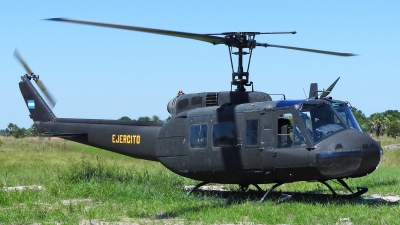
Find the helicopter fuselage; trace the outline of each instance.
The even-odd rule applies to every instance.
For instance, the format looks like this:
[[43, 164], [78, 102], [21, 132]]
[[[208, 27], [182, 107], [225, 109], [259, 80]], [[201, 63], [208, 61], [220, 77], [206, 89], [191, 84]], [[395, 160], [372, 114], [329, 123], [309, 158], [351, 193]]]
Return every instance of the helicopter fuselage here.
[[[336, 179], [363, 176], [374, 171], [380, 161], [380, 147], [373, 139], [356, 129], [351, 128], [344, 120], [346, 116], [352, 117], [352, 114], [339, 115], [329, 101], [321, 99], [315, 100], [294, 100], [272, 101], [267, 94], [259, 92], [241, 92], [241, 96], [248, 96], [249, 103], [233, 103], [225, 102], [217, 106], [211, 106], [201, 107], [184, 111], [176, 115], [158, 131], [156, 149], [157, 159], [169, 169], [183, 176], [203, 181], [240, 184], [269, 183]], [[318, 120], [317, 113], [325, 113], [329, 123], [324, 125], [325, 129], [321, 131], [315, 126]], [[181, 101], [187, 102], [206, 93], [179, 96], [173, 100], [178, 106]], [[225, 96], [234, 96], [236, 92], [221, 92], [215, 94], [223, 99], [230, 99]], [[263, 94], [268, 96], [263, 98], [268, 100], [250, 102], [260, 98]]]

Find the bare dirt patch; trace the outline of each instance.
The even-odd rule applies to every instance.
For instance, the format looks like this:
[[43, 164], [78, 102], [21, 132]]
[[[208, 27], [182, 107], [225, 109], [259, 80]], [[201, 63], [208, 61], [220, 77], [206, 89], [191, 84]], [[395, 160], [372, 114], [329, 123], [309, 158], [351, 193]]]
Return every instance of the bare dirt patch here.
[[44, 188], [43, 186], [35, 185], [31, 185], [29, 186], [21, 186], [7, 187], [3, 187], [3, 190], [6, 191], [34, 191], [43, 190]]
[[[202, 186], [197, 190], [212, 191], [227, 191], [229, 190], [224, 187], [225, 186], [217, 185], [211, 185], [209, 186]], [[194, 187], [196, 186], [191, 185], [189, 186], [184, 186], [184, 190], [188, 191]]]
[[395, 202], [399, 202], [400, 200], [400, 196], [396, 195], [393, 195], [383, 196], [379, 194], [373, 194], [370, 196], [374, 198], [378, 201], [382, 201]]

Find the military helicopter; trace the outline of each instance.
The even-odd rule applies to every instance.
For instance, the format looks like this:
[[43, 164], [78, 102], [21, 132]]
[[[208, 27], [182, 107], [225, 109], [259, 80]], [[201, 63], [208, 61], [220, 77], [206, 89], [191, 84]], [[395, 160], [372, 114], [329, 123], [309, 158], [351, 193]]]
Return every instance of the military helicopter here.
[[[254, 91], [253, 82], [249, 81], [249, 67], [253, 50], [257, 47], [272, 47], [339, 56], [353, 56], [353, 54], [260, 43], [255, 40], [255, 36], [265, 34], [293, 34], [297, 32], [230, 32], [214, 34], [202, 34], [93, 22], [60, 18], [52, 18], [47, 20], [130, 30], [186, 38], [210, 43], [214, 45], [221, 44], [228, 46], [232, 71], [231, 90], [227, 91], [186, 94], [180, 92], [168, 102], [167, 109], [172, 118], [166, 122], [154, 122], [89, 119], [57, 118], [51, 110], [55, 103], [54, 97], [45, 89], [38, 76], [33, 73], [19, 54], [15, 54], [28, 73], [21, 77], [20, 89], [33, 121], [38, 131], [46, 136], [59, 137], [136, 158], [159, 162], [176, 174], [201, 182], [188, 191], [187, 196], [207, 183], [238, 184], [244, 192], [251, 184], [264, 194], [261, 201], [265, 200], [273, 190], [283, 184], [300, 181], [319, 182], [327, 186], [334, 196], [349, 198], [359, 196], [368, 191], [367, 187], [358, 187], [355, 192], [347, 185], [344, 179], [364, 176], [374, 171], [380, 163], [382, 151], [380, 144], [361, 131], [356, 120], [350, 110], [347, 102], [335, 100], [328, 96], [338, 79], [325, 91], [319, 91], [316, 83], [311, 84], [309, 97], [305, 99], [287, 100], [284, 95], [282, 100], [272, 100], [271, 95], [263, 92]], [[351, 193], [338, 195], [327, 181], [336, 180]], [[30, 81], [35, 81], [50, 103], [49, 107]], [[234, 70], [232, 55], [238, 56], [238, 70]], [[275, 184], [267, 190], [263, 190], [258, 184]], [[243, 67], [244, 55], [248, 55], [247, 71]], [[246, 91], [246, 87], [251, 87], [251, 91]]]

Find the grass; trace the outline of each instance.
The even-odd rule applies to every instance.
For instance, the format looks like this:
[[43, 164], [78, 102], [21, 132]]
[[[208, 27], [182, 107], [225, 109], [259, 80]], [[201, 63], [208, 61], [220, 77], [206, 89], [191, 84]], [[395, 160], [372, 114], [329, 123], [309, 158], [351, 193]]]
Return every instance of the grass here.
[[385, 135], [385, 136], [374, 137], [375, 140], [380, 142], [382, 147], [385, 146], [391, 145], [394, 144], [399, 144], [400, 142], [400, 138], [393, 138]]
[[[237, 185], [226, 185], [231, 191], [227, 192], [215, 191], [198, 191], [187, 197], [183, 185], [194, 185], [198, 182], [177, 176], [158, 163], [135, 159], [59, 139], [37, 138], [14, 139], [10, 138], [0, 138], [0, 187], [38, 185], [43, 186], [44, 190], [0, 191], [0, 224], [31, 224], [36, 223], [53, 224], [57, 222], [64, 224], [114, 222], [149, 224], [268, 224], [397, 224], [400, 213], [399, 202], [392, 202], [371, 198], [370, 194], [393, 195], [400, 195], [400, 150], [389, 150], [385, 151], [382, 165], [373, 173], [365, 177], [346, 180], [351, 187], [362, 186], [369, 186], [369, 192], [360, 198], [345, 200], [331, 198], [327, 189], [322, 184], [301, 182], [283, 185], [264, 203], [257, 202], [263, 194], [254, 190], [244, 193], [238, 191]], [[293, 198], [281, 204], [276, 202], [281, 196], [279, 191], [287, 191], [294, 192]], [[345, 190], [332, 182], [333, 187], [341, 192]], [[306, 194], [311, 191], [323, 194], [321, 195]], [[390, 143], [396, 140], [385, 139], [385, 143]], [[263, 190], [272, 185], [262, 185]]]

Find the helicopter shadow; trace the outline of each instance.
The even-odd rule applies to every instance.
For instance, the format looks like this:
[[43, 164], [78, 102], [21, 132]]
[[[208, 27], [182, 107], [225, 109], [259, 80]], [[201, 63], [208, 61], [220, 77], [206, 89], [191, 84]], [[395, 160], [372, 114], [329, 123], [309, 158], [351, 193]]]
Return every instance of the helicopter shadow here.
[[249, 190], [245, 192], [239, 190], [237, 191], [201, 190], [193, 193], [197, 199], [208, 199], [223, 200], [225, 201], [224, 206], [227, 207], [234, 204], [241, 204], [249, 201], [262, 204], [271, 204], [269, 203], [278, 204], [288, 202], [295, 202], [307, 204], [336, 204], [340, 205], [347, 204], [354, 204], [374, 206], [385, 205], [394, 206], [398, 206], [400, 202], [399, 198], [395, 198], [394, 200], [388, 200], [389, 198], [379, 195], [370, 195], [366, 194], [355, 198], [347, 198], [342, 195], [336, 196], [318, 191], [302, 192], [286, 192], [274, 191], [269, 194], [267, 199], [263, 202], [259, 201], [265, 193], [254, 190]]
[[399, 200], [394, 201], [386, 200], [385, 197], [372, 197], [367, 195], [349, 199], [339, 198], [341, 197], [335, 197], [330, 194], [314, 192], [281, 192], [277, 191], [271, 192], [266, 200], [260, 203], [260, 200], [264, 194], [264, 192], [253, 190], [244, 191], [238, 190], [198, 190], [190, 195], [188, 198], [193, 198], [200, 201], [205, 200], [214, 201], [211, 206], [208, 204], [190, 207], [183, 209], [175, 210], [171, 210], [155, 216], [154, 219], [158, 220], [169, 219], [174, 219], [187, 212], [200, 212], [204, 210], [208, 210], [211, 208], [227, 208], [236, 205], [244, 204], [249, 202], [256, 204], [284, 204], [287, 202], [293, 202], [312, 205], [325, 205], [329, 204], [344, 205], [351, 204], [362, 205], [366, 205], [370, 207], [389, 206], [399, 206]]

